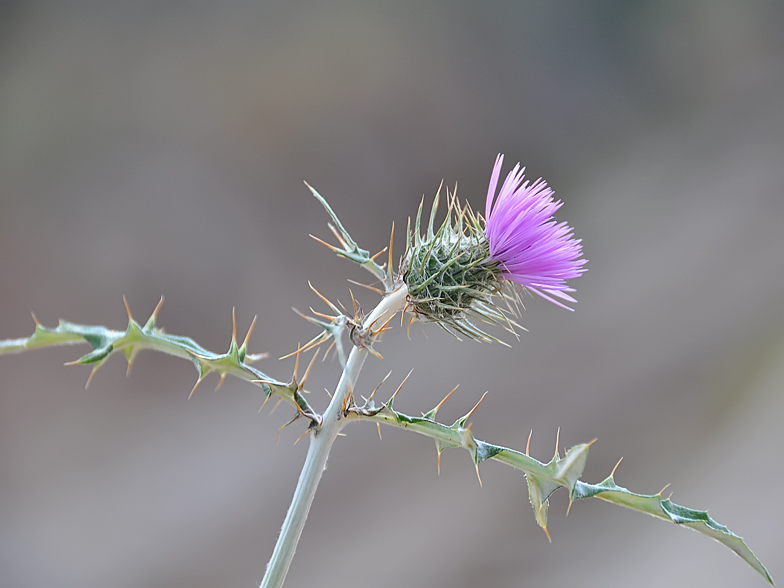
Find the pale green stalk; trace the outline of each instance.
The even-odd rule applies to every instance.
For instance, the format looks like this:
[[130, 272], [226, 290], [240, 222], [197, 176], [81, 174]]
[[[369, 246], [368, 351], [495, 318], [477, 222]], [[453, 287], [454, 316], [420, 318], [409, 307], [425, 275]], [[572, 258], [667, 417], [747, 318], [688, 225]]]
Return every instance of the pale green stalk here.
[[[314, 430], [305, 462], [292, 500], [271, 558], [259, 587], [264, 588], [278, 588], [283, 585], [309, 512], [314, 496], [332, 446], [343, 424], [342, 412], [346, 405], [348, 396], [354, 388], [360, 371], [368, 354], [368, 349], [361, 347], [353, 347], [332, 399], [325, 413], [320, 427]], [[387, 317], [404, 308], [408, 291], [405, 285], [385, 296], [376, 308], [363, 323], [363, 328], [368, 329], [374, 324], [382, 324]]]

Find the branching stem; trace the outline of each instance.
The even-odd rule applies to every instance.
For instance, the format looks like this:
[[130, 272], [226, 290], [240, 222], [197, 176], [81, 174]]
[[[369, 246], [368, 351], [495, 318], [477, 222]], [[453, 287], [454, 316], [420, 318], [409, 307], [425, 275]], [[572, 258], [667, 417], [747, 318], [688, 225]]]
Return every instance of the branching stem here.
[[[292, 500], [271, 558], [261, 583], [261, 588], [278, 588], [282, 586], [289, 568], [331, 448], [343, 424], [342, 411], [346, 404], [348, 395], [353, 391], [360, 371], [368, 354], [368, 349], [354, 346], [349, 356], [347, 363], [328, 408], [324, 414], [321, 426], [311, 435], [308, 453]], [[372, 313], [365, 319], [363, 326], [368, 329], [373, 323], [380, 324], [388, 317], [405, 307], [408, 292], [405, 285], [386, 295]]]

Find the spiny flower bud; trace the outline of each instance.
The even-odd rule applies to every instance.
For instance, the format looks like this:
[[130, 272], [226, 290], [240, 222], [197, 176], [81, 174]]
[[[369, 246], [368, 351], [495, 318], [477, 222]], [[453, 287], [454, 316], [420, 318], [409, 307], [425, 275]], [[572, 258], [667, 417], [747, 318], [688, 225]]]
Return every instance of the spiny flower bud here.
[[517, 291], [508, 284], [515, 283], [564, 308], [568, 308], [552, 297], [576, 303], [566, 292], [572, 292], [564, 280], [580, 276], [585, 270], [580, 241], [573, 238], [572, 228], [564, 223], [557, 223], [553, 216], [563, 203], [552, 198], [552, 192], [541, 178], [530, 187], [519, 164], [508, 175], [496, 199], [496, 190], [503, 158], [499, 154], [491, 177], [486, 206], [486, 218], [474, 213], [468, 204], [461, 206], [455, 195], [447, 193], [448, 208], [446, 218], [438, 229], [434, 231], [434, 219], [438, 208], [440, 191], [436, 196], [425, 236], [421, 236], [422, 203], [419, 208], [413, 231], [408, 230], [406, 251], [401, 261], [400, 276], [408, 287], [411, 309], [419, 318], [437, 323], [453, 334], [486, 341], [495, 339], [473, 324], [472, 318], [511, 329], [513, 324], [507, 316], [516, 314], [519, 300]]

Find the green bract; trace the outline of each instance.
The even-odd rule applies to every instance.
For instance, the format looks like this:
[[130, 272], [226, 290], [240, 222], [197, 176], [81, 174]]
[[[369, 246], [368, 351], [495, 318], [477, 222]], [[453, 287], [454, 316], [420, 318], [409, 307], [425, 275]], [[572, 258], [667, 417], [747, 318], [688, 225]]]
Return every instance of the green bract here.
[[[500, 326], [511, 331], [514, 324], [507, 315], [515, 315], [518, 301], [514, 290], [506, 287], [500, 263], [490, 258], [482, 220], [476, 216], [467, 204], [461, 206], [454, 194], [447, 194], [448, 205], [446, 217], [438, 229], [433, 230], [440, 199], [440, 189], [434, 200], [426, 233], [421, 235], [422, 202], [419, 208], [413, 230], [409, 226], [407, 232], [407, 248], [400, 265], [399, 278], [409, 287], [410, 308], [419, 319], [437, 323], [450, 333], [484, 341], [497, 340], [475, 325], [472, 319]], [[504, 308], [497, 306], [500, 299], [506, 303]]]

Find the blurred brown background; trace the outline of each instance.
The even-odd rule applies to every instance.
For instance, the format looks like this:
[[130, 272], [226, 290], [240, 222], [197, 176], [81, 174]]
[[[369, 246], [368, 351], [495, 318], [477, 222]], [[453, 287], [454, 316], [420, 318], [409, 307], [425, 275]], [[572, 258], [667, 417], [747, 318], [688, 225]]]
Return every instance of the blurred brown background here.
[[[391, 368], [388, 396], [412, 366], [416, 369], [396, 405], [410, 414], [428, 410], [456, 384], [462, 385], [438, 416], [454, 420], [490, 391], [473, 420], [478, 437], [522, 448], [533, 427], [532, 454], [549, 459], [560, 425], [562, 446], [597, 438], [584, 478], [599, 482], [624, 455], [616, 480], [635, 491], [654, 493], [669, 482], [676, 502], [703, 509], [744, 537], [778, 580], [784, 580], [780, 450], [784, 441], [784, 3], [772, 1], [602, 2], [183, 2], [5, 2], [0, 5], [0, 339], [27, 336], [33, 328], [30, 310], [47, 326], [63, 319], [125, 328], [124, 294], [141, 321], [165, 295], [161, 325], [219, 352], [228, 346], [233, 305], [242, 331], [260, 314], [251, 349], [280, 357], [315, 334], [289, 307], [323, 309], [306, 282], [347, 303], [350, 286], [368, 309], [377, 299], [345, 281], [368, 277], [308, 238], [308, 232], [328, 238], [325, 213], [301, 183], [305, 179], [326, 196], [360, 244], [375, 251], [384, 247], [393, 220], [402, 250], [402, 229], [423, 194], [432, 196], [442, 178], [480, 208], [495, 155], [504, 151], [507, 170], [518, 160], [553, 186], [590, 260], [587, 275], [574, 283], [579, 301], [575, 314], [531, 298], [521, 322], [529, 329], [510, 349], [454, 340], [433, 326], [391, 332], [380, 349], [387, 359], [369, 362], [357, 392], [367, 395]], [[263, 398], [254, 387], [230, 380], [215, 394], [211, 378], [187, 401], [196, 372], [186, 361], [143, 353], [127, 380], [123, 359], [113, 358], [84, 390], [89, 368], [61, 366], [87, 349], [67, 348], [0, 357], [0, 587], [178, 587], [255, 586], [261, 577], [294, 488], [308, 443], [293, 444], [303, 425], [275, 433], [292, 411], [256, 414]], [[287, 585], [414, 587], [764, 586], [764, 581], [731, 552], [704, 537], [598, 501], [578, 502], [566, 519], [566, 497], [558, 494], [551, 508], [552, 545], [534, 523], [522, 475], [496, 463], [482, 464], [483, 489], [465, 452], [445, 452], [437, 478], [436, 453], [426, 438], [359, 425], [335, 446]], [[315, 406], [324, 406], [339, 373], [335, 362], [320, 364], [309, 380]], [[258, 366], [275, 377], [288, 378], [294, 362], [269, 359]]]

